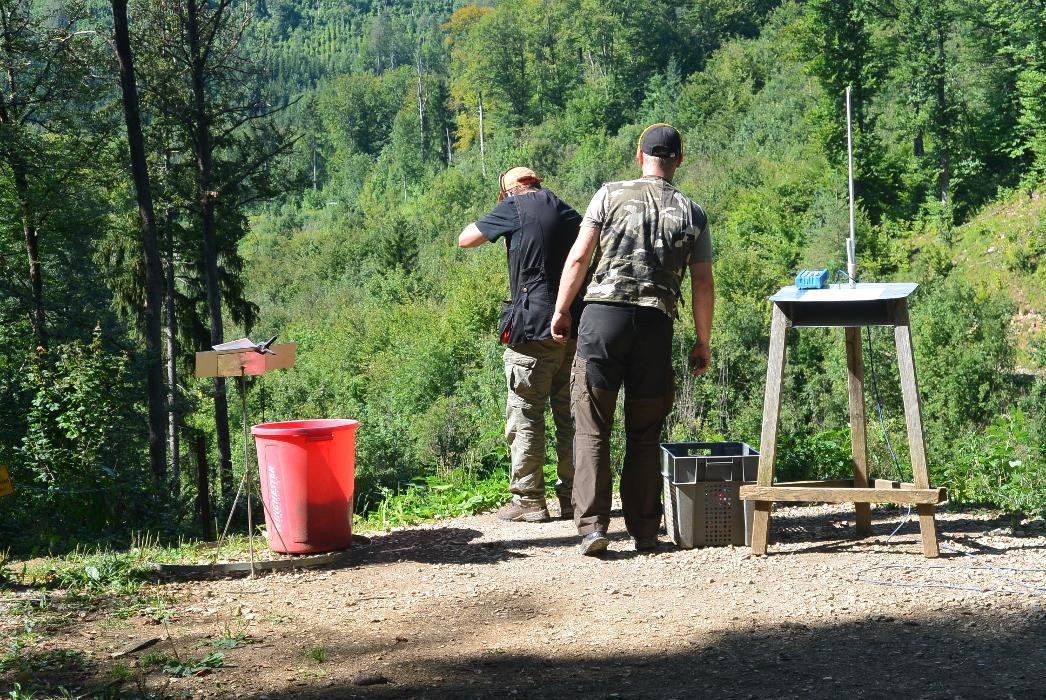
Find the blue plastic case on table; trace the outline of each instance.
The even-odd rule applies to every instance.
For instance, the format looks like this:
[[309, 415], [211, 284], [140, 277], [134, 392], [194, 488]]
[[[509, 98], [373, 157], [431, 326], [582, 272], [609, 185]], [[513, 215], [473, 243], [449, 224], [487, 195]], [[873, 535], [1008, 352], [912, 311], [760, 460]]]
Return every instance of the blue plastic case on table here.
[[797, 274], [795, 280], [795, 286], [800, 289], [821, 289], [826, 287], [828, 283], [828, 269], [814, 270], [808, 270], [804, 269]]

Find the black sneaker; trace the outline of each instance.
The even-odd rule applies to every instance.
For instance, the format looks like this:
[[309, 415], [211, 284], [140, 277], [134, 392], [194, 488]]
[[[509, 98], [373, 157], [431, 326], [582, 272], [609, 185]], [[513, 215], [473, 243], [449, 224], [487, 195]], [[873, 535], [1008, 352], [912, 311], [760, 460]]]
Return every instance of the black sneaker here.
[[634, 544], [635, 550], [640, 552], [653, 551], [658, 548], [660, 543], [658, 538], [655, 535], [650, 537], [640, 537], [634, 539]]
[[579, 552], [583, 555], [594, 556], [606, 551], [609, 541], [605, 532], [599, 531], [594, 531], [584, 536], [579, 546]]

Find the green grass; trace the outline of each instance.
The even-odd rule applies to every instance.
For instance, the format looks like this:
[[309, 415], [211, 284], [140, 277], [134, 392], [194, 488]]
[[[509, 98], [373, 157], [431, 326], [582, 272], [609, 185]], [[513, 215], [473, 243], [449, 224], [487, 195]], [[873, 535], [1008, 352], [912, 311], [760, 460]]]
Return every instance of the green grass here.
[[920, 256], [924, 262], [941, 271], [948, 270], [974, 286], [1002, 293], [1010, 298], [1019, 309], [1013, 328], [1018, 351], [1017, 366], [1036, 368], [1037, 364], [1028, 349], [1035, 338], [1034, 323], [1039, 323], [1038, 337], [1044, 337], [1042, 314], [1046, 311], [1046, 189], [1028, 192], [1020, 192], [994, 202], [947, 236], [928, 234], [915, 239], [923, 247]]
[[101, 551], [88, 554], [75, 553], [64, 559], [64, 565], [56, 567], [55, 576], [59, 587], [91, 594], [129, 594], [136, 593], [144, 582], [151, 578], [152, 573], [142, 552], [133, 550], [125, 552]]
[[0, 592], [12, 587], [15, 585], [16, 581], [14, 574], [9, 568], [12, 562], [10, 555], [10, 550], [0, 551]]
[[358, 531], [379, 530], [391, 527], [416, 524], [424, 521], [465, 516], [497, 507], [508, 500], [508, 475], [503, 471], [496, 471], [487, 476], [479, 477], [464, 470], [455, 470], [443, 476], [428, 476], [402, 485], [397, 489], [385, 489], [381, 500], [364, 515], [354, 518], [354, 529]]
[[7, 653], [0, 657], [0, 675], [12, 672], [18, 675], [33, 676], [42, 672], [82, 672], [87, 668], [90, 662], [88, 657], [84, 652], [64, 649], [56, 649], [44, 650], [15, 646]]
[[209, 641], [209, 645], [218, 649], [232, 649], [242, 647], [255, 641], [247, 632], [248, 624], [246, 621], [242, 621], [234, 627], [229, 621], [225, 621], [223, 627], [221, 635]]
[[201, 658], [188, 658], [184, 660], [177, 660], [169, 662], [163, 666], [163, 673], [177, 677], [187, 677], [197, 675], [203, 675], [224, 666], [224, 654], [220, 652], [212, 652]]
[[329, 652], [324, 646], [317, 646], [308, 649], [304, 654], [304, 660], [310, 662], [317, 664], [322, 664], [329, 660]]
[[140, 657], [138, 663], [140, 668], [144, 670], [152, 670], [158, 668], [162, 668], [170, 664], [177, 663], [177, 658], [173, 655], [167, 652], [157, 651], [152, 651], [144, 654]]

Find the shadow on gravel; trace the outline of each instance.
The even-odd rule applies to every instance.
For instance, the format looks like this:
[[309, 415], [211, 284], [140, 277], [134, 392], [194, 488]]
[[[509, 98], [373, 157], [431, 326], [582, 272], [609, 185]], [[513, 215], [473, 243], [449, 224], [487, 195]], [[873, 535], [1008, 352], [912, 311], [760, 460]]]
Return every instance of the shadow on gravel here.
[[[334, 568], [381, 564], [398, 561], [409, 561], [432, 564], [490, 564], [526, 557], [525, 550], [561, 547], [572, 549], [579, 543], [580, 537], [571, 529], [571, 534], [539, 537], [521, 537], [499, 540], [477, 541], [485, 533], [471, 528], [448, 527], [402, 530], [383, 535], [370, 536], [368, 544], [352, 548], [343, 564], [330, 567]], [[612, 541], [625, 541], [630, 538], [625, 531], [615, 530], [608, 535]]]
[[[371, 537], [368, 544], [351, 549], [343, 563], [329, 568], [356, 567], [406, 561], [430, 564], [490, 564], [527, 557], [527, 549], [557, 547], [574, 548], [579, 540], [577, 534], [478, 541], [484, 533], [473, 528], [447, 527], [403, 530]], [[793, 514], [786, 508], [775, 512], [771, 522], [771, 543], [793, 543], [807, 545], [799, 549], [788, 550], [790, 554], [814, 554], [828, 552], [858, 552], [871, 549], [918, 547], [918, 521], [914, 516], [890, 543], [879, 540], [858, 539], [854, 531], [853, 514], [844, 512], [813, 516]], [[939, 521], [939, 535], [945, 544], [950, 536], [969, 535], [960, 538], [963, 545], [985, 554], [1002, 553], [1010, 550], [976, 542], [972, 536], [1008, 526], [1007, 518], [979, 519], [971, 516]], [[874, 509], [872, 519], [873, 537], [883, 538], [894, 532], [905, 510]], [[603, 556], [608, 559], [625, 559], [645, 554], [616, 548]], [[620, 529], [613, 529], [608, 536], [614, 541], [626, 541], [629, 535]], [[943, 558], [963, 556], [945, 549], [942, 553]], [[1040, 545], [1030, 545], [1027, 549], [1039, 549]], [[668, 539], [662, 534], [662, 543]]]
[[343, 680], [324, 687], [305, 685], [286, 691], [272, 691], [253, 697], [318, 699], [357, 698], [624, 698], [636, 700], [662, 698], [1041, 698], [1046, 675], [1046, 616], [1041, 610], [1025, 616], [955, 612], [951, 619], [896, 619], [887, 615], [835, 625], [782, 624], [691, 640], [688, 650], [661, 655], [605, 655], [589, 648], [548, 657], [510, 654], [412, 660], [421, 669], [422, 683], [397, 678], [396, 667], [370, 669], [388, 675], [389, 684], [360, 687]]
[[483, 533], [472, 528], [448, 527], [401, 530], [383, 535], [372, 536], [368, 544], [350, 550], [343, 567], [352, 567], [383, 564], [401, 561], [410, 561], [428, 564], [492, 564], [513, 559], [524, 558], [525, 554], [509, 550], [499, 542], [475, 542]]
[[[854, 552], [872, 546], [877, 548], [911, 546], [920, 542], [918, 519], [913, 510], [911, 517], [889, 543], [858, 538], [855, 532], [853, 511], [812, 516], [808, 515], [793, 515], [788, 508], [774, 512], [771, 520], [770, 543], [810, 543], [811, 546], [788, 552], [795, 554], [847, 551]], [[948, 539], [955, 539], [964, 546], [986, 554], [999, 554], [1016, 549], [1044, 549], [1045, 545], [1019, 545], [1012, 547], [997, 547], [978, 542], [973, 538], [997, 530], [1009, 531], [1010, 521], [1007, 517], [977, 518], [970, 515], [945, 519], [938, 518], [938, 535], [942, 545], [942, 557], [963, 556], [959, 553], [947, 551]], [[879, 509], [872, 510], [872, 538], [889, 537], [906, 517], [906, 509]], [[1031, 532], [1028, 536], [1041, 536], [1041, 532]], [[1019, 530], [1015, 535], [1019, 538], [1023, 535]]]

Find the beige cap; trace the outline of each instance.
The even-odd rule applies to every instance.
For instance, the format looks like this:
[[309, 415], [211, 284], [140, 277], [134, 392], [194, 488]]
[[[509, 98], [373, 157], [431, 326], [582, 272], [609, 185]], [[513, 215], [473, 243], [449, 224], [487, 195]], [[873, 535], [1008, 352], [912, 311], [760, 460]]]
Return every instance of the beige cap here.
[[543, 181], [532, 169], [522, 166], [518, 166], [510, 169], [500, 176], [499, 181], [499, 202], [503, 199], [509, 191], [518, 186], [523, 185], [535, 185], [539, 184]]

